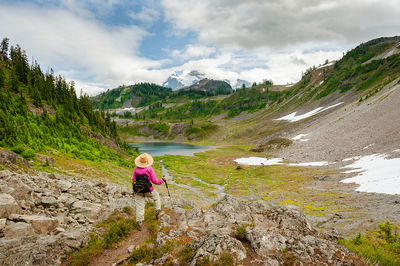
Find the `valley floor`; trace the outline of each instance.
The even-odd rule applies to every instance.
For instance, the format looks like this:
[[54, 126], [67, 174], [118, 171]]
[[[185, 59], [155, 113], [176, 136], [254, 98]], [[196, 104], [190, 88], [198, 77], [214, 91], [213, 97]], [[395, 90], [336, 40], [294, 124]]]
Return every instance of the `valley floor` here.
[[[262, 199], [281, 205], [293, 204], [299, 206], [307, 215], [312, 222], [314, 226], [322, 230], [328, 230], [335, 229], [343, 235], [352, 235], [369, 228], [374, 227], [379, 223], [388, 220], [399, 224], [400, 202], [398, 195], [392, 195], [376, 193], [364, 193], [355, 191], [357, 185], [339, 182], [350, 175], [339, 169], [333, 169], [325, 166], [321, 167], [308, 167], [284, 165], [258, 166], [252, 166], [238, 165], [234, 160], [239, 157], [260, 156], [260, 154], [246, 151], [240, 148], [226, 147], [217, 150], [197, 154], [193, 157], [171, 156], [162, 157], [163, 166], [159, 163], [161, 158], [156, 159], [156, 172], [161, 176], [162, 166], [167, 170], [175, 184], [170, 184], [171, 197], [179, 197], [190, 201], [197, 206], [206, 207], [220, 199], [225, 193], [240, 198], [253, 200]], [[166, 195], [165, 189], [160, 187], [161, 192]]]

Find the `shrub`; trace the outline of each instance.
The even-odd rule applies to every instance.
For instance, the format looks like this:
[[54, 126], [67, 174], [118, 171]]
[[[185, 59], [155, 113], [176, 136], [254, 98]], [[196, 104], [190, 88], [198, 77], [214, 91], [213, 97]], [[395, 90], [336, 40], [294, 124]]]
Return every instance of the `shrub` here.
[[291, 140], [286, 138], [278, 137], [273, 139], [272, 139], [267, 142], [266, 144], [262, 145], [262, 148], [271, 150], [274, 149], [278, 149], [285, 148], [292, 144], [294, 142]]
[[167, 134], [169, 131], [169, 126], [167, 124], [158, 122], [159, 123], [154, 123], [149, 125], [149, 128], [163, 133], [163, 134]]
[[28, 160], [33, 159], [35, 157], [35, 153], [34, 150], [30, 149], [28, 149], [26, 150], [21, 153], [22, 157]]
[[191, 261], [193, 258], [195, 254], [194, 250], [191, 247], [190, 243], [187, 243], [182, 249], [177, 252], [177, 256], [179, 261], [181, 265], [188, 265]]
[[245, 231], [247, 227], [251, 225], [252, 224], [244, 224], [236, 228], [236, 238], [240, 240], [244, 240], [245, 238]]
[[14, 153], [20, 154], [25, 150], [23, 146], [22, 145], [18, 145], [16, 146], [11, 148], [11, 151], [16, 152]]
[[133, 209], [129, 206], [126, 206], [122, 208], [122, 211], [127, 214], [132, 214], [133, 213]]

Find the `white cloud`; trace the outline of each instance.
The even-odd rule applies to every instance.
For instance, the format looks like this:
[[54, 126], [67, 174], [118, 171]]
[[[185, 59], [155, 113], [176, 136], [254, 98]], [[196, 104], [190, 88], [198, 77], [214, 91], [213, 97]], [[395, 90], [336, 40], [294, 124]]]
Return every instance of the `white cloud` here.
[[[377, 0], [355, 1], [337, 0], [311, 0], [305, 1], [281, 0], [250, 0], [246, 1], [232, 0], [184, 0], [153, 0], [133, 2], [128, 0], [90, 0], [86, 1], [72, 0], [35, 0], [42, 5], [24, 4], [8, 4], [0, 3], [0, 32], [12, 42], [19, 43], [27, 52], [29, 56], [34, 56], [45, 70], [49, 65], [70, 80], [75, 80], [78, 94], [81, 88], [92, 95], [104, 89], [139, 82], [153, 82], [161, 84], [175, 71], [187, 73], [195, 69], [217, 79], [227, 79], [234, 81], [239, 78], [252, 82], [259, 82], [265, 79], [272, 79], [276, 85], [299, 81], [302, 71], [313, 65], [321, 64], [327, 59], [331, 60], [340, 58], [343, 51], [364, 41], [381, 36], [388, 36], [398, 33], [400, 22], [397, 18], [400, 10], [400, 2], [393, 0], [385, 1], [384, 5]], [[138, 53], [144, 39], [161, 33], [179, 34], [179, 39], [166, 44], [159, 49], [172, 51], [166, 59], [152, 60]], [[104, 17], [112, 18], [121, 7], [131, 19], [121, 21], [125, 26], [111, 26], [102, 21]], [[191, 41], [182, 50], [174, 49], [174, 41]], [[136, 9], [140, 4], [140, 11], [128, 12], [133, 5]], [[161, 36], [156, 36], [155, 40], [160, 42]], [[191, 33], [189, 38], [184, 37], [187, 32]], [[194, 32], [199, 41], [192, 38]], [[159, 23], [164, 16], [167, 20]]]
[[44, 67], [57, 65], [55, 71], [64, 71], [75, 70], [75, 72], [68, 72], [67, 78], [84, 80], [88, 83], [93, 82], [115, 86], [122, 84], [120, 83], [131, 84], [137, 82], [152, 80], [161, 84], [168, 74], [163, 71], [151, 70], [161, 66], [162, 62], [143, 58], [136, 55], [140, 42], [148, 33], [144, 30], [134, 25], [119, 27], [107, 26], [92, 18], [81, 16], [69, 11], [58, 8], [16, 7], [11, 7], [0, 4], [0, 32], [10, 38], [12, 42], [17, 42], [27, 51], [28, 55], [34, 55]]
[[313, 65], [317, 66], [325, 62], [326, 59], [331, 60], [339, 59], [342, 55], [342, 51], [323, 51], [305, 52], [299, 51], [291, 52], [273, 53], [268, 49], [259, 49], [252, 51], [221, 49], [217, 51], [215, 56], [211, 58], [195, 59], [190, 60], [180, 66], [172, 68], [171, 71], [184, 71], [189, 72], [193, 70], [197, 70], [206, 74], [210, 77], [218, 79], [227, 79], [234, 81], [239, 78], [252, 82], [260, 82], [265, 79], [272, 79], [275, 84], [283, 84], [297, 82], [301, 77], [301, 73]]
[[391, 36], [399, 33], [400, 23], [398, 16], [400, 12], [400, 2], [396, 0], [389, 0], [384, 2], [375, 0], [355, 0], [351, 1], [343, 0], [314, 0], [300, 1], [284, 0], [280, 1], [274, 0], [251, 0], [245, 1], [233, 0], [188, 0], [184, 1], [178, 0], [162, 0], [166, 18], [172, 22], [176, 29], [186, 31], [194, 31], [198, 33], [200, 41], [204, 43], [215, 43], [221, 46], [251, 49], [263, 47], [272, 47], [278, 49], [285, 47], [291, 47], [309, 42], [320, 45], [324, 45], [331, 48], [338, 44], [353, 45], [380, 36]]
[[177, 57], [183, 59], [189, 59], [202, 57], [203, 58], [208, 57], [212, 55], [216, 52], [216, 48], [214, 47], [203, 46], [197, 45], [188, 45], [182, 50], [178, 50], [176, 49], [171, 52], [172, 57]]
[[141, 10], [141, 12], [130, 12], [129, 15], [133, 20], [139, 21], [148, 27], [160, 18], [160, 10], [155, 8], [143, 6]]

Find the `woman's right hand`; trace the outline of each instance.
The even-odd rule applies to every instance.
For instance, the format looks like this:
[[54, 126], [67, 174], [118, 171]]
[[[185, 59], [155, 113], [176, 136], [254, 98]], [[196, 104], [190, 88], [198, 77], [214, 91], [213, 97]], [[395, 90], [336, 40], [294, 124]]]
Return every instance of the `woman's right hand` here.
[[166, 181], [166, 177], [164, 175], [162, 178], [165, 183]]

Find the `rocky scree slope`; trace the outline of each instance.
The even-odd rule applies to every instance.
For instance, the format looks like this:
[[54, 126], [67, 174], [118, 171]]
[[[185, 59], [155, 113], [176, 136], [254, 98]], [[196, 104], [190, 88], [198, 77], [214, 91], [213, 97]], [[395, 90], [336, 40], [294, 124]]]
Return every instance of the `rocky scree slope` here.
[[0, 170], [0, 265], [58, 265], [66, 253], [86, 245], [89, 239], [89, 232], [96, 230], [94, 224], [104, 219], [113, 211], [128, 206], [134, 207], [130, 188], [96, 181], [90, 181], [70, 176], [40, 172], [26, 168], [26, 172], [20, 171], [14, 162], [22, 162], [25, 167], [30, 164], [14, 153], [3, 149], [0, 153], [0, 162], [2, 166], [8, 165], [10, 170]]

